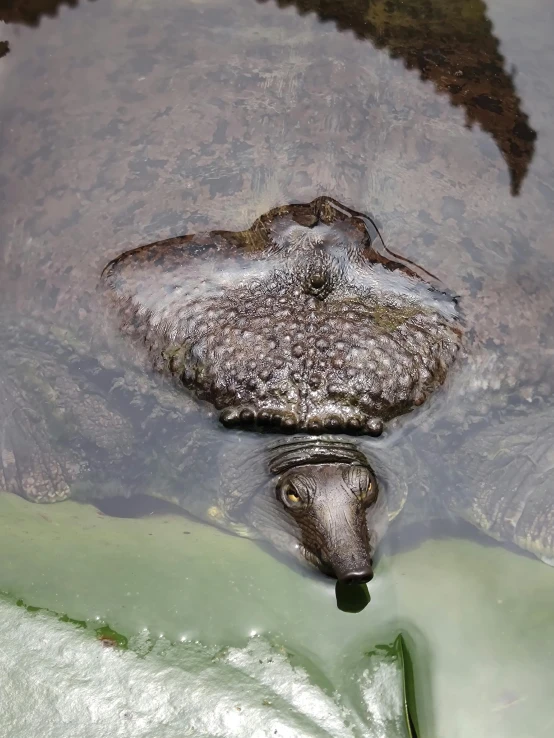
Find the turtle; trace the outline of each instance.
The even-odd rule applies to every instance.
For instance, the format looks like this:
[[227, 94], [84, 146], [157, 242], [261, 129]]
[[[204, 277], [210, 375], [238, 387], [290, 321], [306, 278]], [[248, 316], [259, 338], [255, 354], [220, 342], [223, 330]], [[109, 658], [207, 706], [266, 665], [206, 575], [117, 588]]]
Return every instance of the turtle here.
[[[148, 495], [172, 502], [194, 516], [241, 535], [255, 537], [343, 582], [364, 583], [372, 577], [372, 561], [390, 521], [462, 517], [489, 535], [550, 561], [554, 553], [550, 481], [552, 316], [549, 194], [540, 180], [549, 152], [531, 166], [535, 140], [510, 82], [510, 125], [523, 121], [528, 142], [516, 177], [506, 169], [505, 154], [483, 131], [466, 129], [464, 116], [411, 71], [310, 16], [300, 18], [271, 4], [237, 4], [225, 14], [216, 1], [209, 31], [198, 8], [177, 6], [148, 28], [99, 5], [90, 6], [107, 28], [95, 37], [103, 60], [116, 48], [121, 56], [113, 69], [102, 66], [84, 93], [80, 53], [89, 41], [67, 13], [72, 35], [56, 52], [68, 74], [46, 93], [30, 79], [28, 99], [21, 100], [17, 75], [4, 81], [4, 165], [2, 225], [0, 404], [2, 422], [0, 489], [39, 503]], [[460, 84], [494, 100], [499, 93], [489, 65], [461, 71]], [[159, 52], [163, 32], [163, 60], [144, 76], [145, 97], [133, 65], [146, 46]], [[183, 27], [196, 63], [182, 67]], [[40, 48], [19, 71], [48, 63]], [[109, 88], [115, 96], [99, 110], [94, 100]]]
[[[35, 339], [35, 357], [20, 358], [30, 337], [8, 336], [5, 345], [16, 343], [4, 376], [2, 402], [4, 421], [2, 468], [5, 487], [38, 503], [66, 499], [92, 473], [85, 495], [122, 494], [110, 488], [114, 468], [120, 467], [119, 480], [135, 486], [139, 475], [153, 477], [155, 494], [217, 524], [243, 534], [260, 536], [285, 553], [299, 556], [341, 582], [362, 584], [371, 580], [373, 554], [390, 518], [403, 508], [411, 475], [430, 454], [426, 446], [438, 426], [424, 415], [438, 393], [461, 391], [469, 370], [479, 369], [458, 300], [430, 274], [385, 248], [372, 220], [332, 199], [322, 195], [309, 203], [275, 207], [244, 232], [215, 231], [172, 238], [125, 252], [105, 265], [100, 281], [105, 343], [113, 348], [128, 376], [102, 359], [83, 367], [85, 352], [50, 344], [52, 329]], [[474, 471], [475, 485], [461, 510], [485, 531], [548, 557], [554, 531], [533, 494], [523, 507], [520, 487], [493, 491]], [[152, 474], [150, 457], [133, 467], [134, 481], [123, 470], [136, 442], [165, 458], [174, 474]], [[491, 376], [479, 370], [479, 382], [494, 383], [500, 397], [520, 380], [506, 359], [502, 373], [497, 361]], [[138, 369], [147, 366], [167, 383], [137, 400]], [[460, 502], [452, 485], [433, 508], [456, 511]], [[407, 417], [420, 431], [415, 444], [404, 426], [402, 439], [395, 438], [395, 426]], [[446, 456], [458, 431], [450, 426], [447, 444], [436, 444]], [[157, 393], [156, 405], [133, 419], [133, 405], [152, 404]], [[187, 455], [203, 459], [194, 472], [187, 469]], [[173, 440], [158, 447], [151, 436], [164, 433]], [[207, 407], [211, 425], [202, 427], [198, 417]], [[218, 472], [201, 479], [211, 461]], [[62, 456], [50, 450], [53, 443], [62, 447]], [[103, 384], [108, 393], [102, 400], [97, 393]], [[479, 452], [491, 453], [481, 439]], [[67, 374], [59, 375], [58, 363], [65, 365]], [[504, 458], [500, 444], [492, 455]], [[174, 484], [181, 474], [182, 492]], [[104, 482], [99, 471], [109, 469]]]

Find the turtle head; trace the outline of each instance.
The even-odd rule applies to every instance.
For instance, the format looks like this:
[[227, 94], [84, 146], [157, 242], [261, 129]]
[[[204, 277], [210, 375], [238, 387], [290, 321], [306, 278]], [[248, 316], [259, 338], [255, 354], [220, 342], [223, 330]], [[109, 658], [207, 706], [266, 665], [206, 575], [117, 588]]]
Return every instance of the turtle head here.
[[340, 436], [298, 436], [282, 439], [266, 447], [265, 462], [269, 477], [266, 482], [266, 493], [254, 495], [249, 512], [250, 523], [262, 538], [282, 552], [308, 562], [329, 576], [350, 584], [369, 582], [372, 577], [372, 555], [387, 526], [389, 518], [389, 495], [382, 494], [376, 478], [389, 482], [379, 463], [377, 476], [366, 456], [355, 443]]
[[372, 577], [372, 512], [377, 510], [378, 490], [377, 482], [370, 466], [357, 463], [333, 463], [304, 464], [290, 469], [279, 478], [276, 487], [277, 500], [296, 525], [299, 548], [305, 558], [324, 572], [342, 582], [354, 584], [368, 582]]
[[[384, 535], [390, 521], [402, 509], [406, 496], [406, 469], [396, 447], [383, 449], [383, 453], [374, 453], [383, 446], [383, 441], [374, 442], [370, 462], [355, 442], [340, 436], [298, 436], [278, 439], [265, 446], [263, 455], [259, 453], [259, 445], [252, 444], [251, 453], [245, 455], [237, 466], [237, 478], [232, 487], [243, 490], [248, 477], [254, 480], [264, 476], [263, 484], [255, 484], [240, 508], [242, 516], [258, 538], [284, 554], [316, 567], [325, 574], [342, 582], [351, 584], [368, 582], [373, 576], [372, 557]], [[245, 474], [245, 457], [250, 458], [249, 474]], [[240, 456], [227, 457], [233, 461]]]
[[369, 464], [355, 460], [349, 461], [301, 464], [290, 468], [279, 476], [274, 487], [276, 505], [288, 531], [289, 551], [292, 538], [294, 552], [329, 576], [349, 584], [363, 584], [373, 578], [372, 555], [388, 519], [386, 505], [380, 495], [376, 478]]

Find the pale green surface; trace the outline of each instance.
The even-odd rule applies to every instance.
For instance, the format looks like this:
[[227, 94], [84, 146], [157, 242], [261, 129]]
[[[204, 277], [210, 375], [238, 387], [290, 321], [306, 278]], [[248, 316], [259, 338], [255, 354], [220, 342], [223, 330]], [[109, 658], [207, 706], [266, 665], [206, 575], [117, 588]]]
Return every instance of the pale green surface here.
[[197, 638], [206, 644], [243, 646], [249, 634], [261, 633], [286, 646], [308, 664], [318, 683], [330, 689], [342, 684], [348, 694], [349, 673], [359, 674], [364, 656], [376, 643], [391, 642], [400, 630], [404, 632], [414, 664], [421, 734], [449, 738], [547, 738], [554, 734], [551, 701], [554, 648], [554, 570], [539, 562], [495, 547], [491, 548], [464, 541], [430, 541], [418, 549], [381, 560], [371, 590], [372, 602], [358, 615], [340, 612], [335, 605], [334, 587], [324, 580], [302, 576], [246, 540], [239, 539], [181, 517], [152, 517], [136, 521], [101, 517], [94, 508], [69, 502], [53, 506], [34, 506], [12, 496], [0, 495], [0, 589], [33, 604], [81, 619], [99, 617], [127, 636], [147, 628], [153, 637], [163, 633], [167, 639]]

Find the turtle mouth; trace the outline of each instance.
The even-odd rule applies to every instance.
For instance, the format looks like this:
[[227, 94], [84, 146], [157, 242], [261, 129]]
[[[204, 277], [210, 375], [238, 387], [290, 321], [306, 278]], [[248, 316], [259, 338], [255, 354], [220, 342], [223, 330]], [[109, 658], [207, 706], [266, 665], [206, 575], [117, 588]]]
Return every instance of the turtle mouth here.
[[331, 566], [324, 561], [321, 557], [305, 547], [301, 545], [299, 548], [300, 552], [305, 560], [310, 564], [316, 568], [322, 573], [330, 578], [336, 579], [336, 575]]
[[347, 584], [363, 583], [370, 581], [373, 577], [373, 572], [370, 566], [362, 571], [348, 572], [343, 576], [338, 573], [331, 564], [327, 562], [319, 555], [311, 551], [304, 546], [300, 546], [300, 551], [307, 562], [316, 568], [327, 577]]
[[371, 556], [366, 564], [351, 571], [347, 570], [341, 573], [338, 572], [319, 555], [311, 551], [304, 546], [300, 546], [300, 551], [305, 560], [326, 576], [337, 581], [348, 585], [365, 584], [372, 580], [374, 575]]

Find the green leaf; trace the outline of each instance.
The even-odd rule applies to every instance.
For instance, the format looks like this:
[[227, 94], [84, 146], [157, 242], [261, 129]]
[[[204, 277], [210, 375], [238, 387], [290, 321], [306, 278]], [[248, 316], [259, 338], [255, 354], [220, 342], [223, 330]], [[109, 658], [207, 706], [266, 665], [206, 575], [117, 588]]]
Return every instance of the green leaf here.
[[409, 651], [401, 633], [396, 639], [394, 643], [394, 648], [398, 656], [403, 678], [403, 704], [405, 721], [409, 732], [410, 738], [418, 738], [417, 721], [417, 713], [415, 697], [414, 676]]

